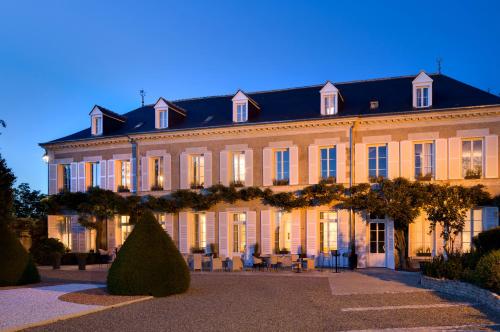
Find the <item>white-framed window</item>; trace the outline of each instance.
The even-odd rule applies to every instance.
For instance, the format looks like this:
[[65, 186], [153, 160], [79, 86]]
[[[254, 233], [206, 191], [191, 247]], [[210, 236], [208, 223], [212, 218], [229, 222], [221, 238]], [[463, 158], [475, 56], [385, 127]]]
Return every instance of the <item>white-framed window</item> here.
[[159, 112], [158, 110], [159, 122], [159, 128], [168, 128], [168, 110], [160, 110]]
[[434, 178], [435, 170], [435, 147], [433, 142], [425, 142], [421, 143], [414, 143], [414, 175], [415, 179], [421, 179], [430, 180]]
[[336, 147], [334, 146], [332, 147], [323, 147], [319, 149], [320, 157], [320, 178], [324, 180], [329, 179], [333, 179], [335, 182], [336, 176]]
[[473, 179], [482, 177], [483, 165], [483, 143], [482, 139], [463, 139], [462, 142], [462, 176], [466, 179]]
[[247, 103], [245, 102], [243, 103], [237, 103], [236, 108], [236, 122], [246, 122], [248, 119], [248, 114]]
[[120, 177], [121, 175], [120, 181], [120, 185], [125, 188], [130, 189], [131, 187], [131, 165], [129, 160], [123, 160], [121, 161], [120, 170]]
[[167, 230], [166, 225], [166, 217], [165, 213], [156, 213], [155, 216], [156, 219], [161, 226], [164, 231], [166, 231]]
[[275, 226], [275, 235], [274, 239], [275, 241], [274, 248], [275, 246], [275, 252], [279, 252], [284, 250], [289, 252], [291, 249], [291, 215], [287, 212], [280, 211], [276, 213]]
[[153, 157], [155, 158], [151, 158], [151, 171], [152, 169], [151, 178], [152, 190], [162, 190], [163, 188], [163, 182], [164, 178], [163, 171], [163, 157]]
[[328, 115], [333, 115], [337, 114], [336, 103], [337, 105], [336, 101], [337, 95], [335, 94], [329, 94], [324, 96], [324, 100], [325, 114]]
[[470, 251], [471, 247], [472, 239], [481, 232], [483, 231], [482, 222], [482, 209], [470, 209], [470, 218], [465, 221], [464, 227], [462, 231], [462, 251], [465, 252]]
[[232, 181], [235, 183], [239, 183], [244, 184], [245, 180], [245, 153], [241, 151], [237, 152], [233, 152], [232, 174]]
[[92, 117], [92, 134], [95, 135], [102, 135], [103, 131], [103, 121], [102, 116], [99, 116], [97, 115]]
[[368, 174], [370, 179], [375, 179], [379, 177], [387, 178], [387, 147], [384, 143], [384, 145], [368, 146]]
[[192, 155], [190, 158], [190, 183], [192, 188], [196, 188], [205, 186], [204, 185], [205, 162], [204, 156], [202, 155]]
[[67, 216], [62, 216], [59, 221], [59, 234], [61, 242], [63, 243], [65, 247], [71, 250], [72, 248], [72, 244], [71, 223], [71, 217]]
[[370, 222], [370, 253], [377, 254], [381, 254], [385, 253], [385, 223], [381, 222]]
[[274, 159], [275, 173], [274, 173], [276, 181], [289, 181], [290, 171], [290, 164], [289, 166], [290, 156], [289, 149], [280, 149], [274, 151]]
[[206, 215], [203, 213], [196, 213], [193, 215], [194, 223], [194, 248], [198, 249], [202, 249], [206, 248]]
[[60, 164], [60, 169], [62, 173], [61, 180], [61, 185], [59, 186], [62, 191], [70, 191], [71, 189], [71, 165], [69, 164]]
[[90, 252], [91, 250], [96, 251], [96, 230], [94, 229], [87, 229], [85, 232], [85, 250], [86, 252]]
[[121, 237], [121, 241], [120, 245], [123, 245], [128, 237], [132, 231], [134, 226], [130, 224], [130, 217], [128, 216], [122, 215], [119, 220], [120, 226]]
[[91, 162], [88, 167], [89, 173], [89, 177], [88, 182], [90, 187], [101, 187], [101, 171], [100, 162]]
[[242, 212], [243, 213], [234, 213], [233, 216], [233, 253], [244, 253], [246, 248], [246, 223], [247, 219], [246, 217], [246, 213]]
[[336, 211], [325, 211], [320, 213], [320, 238], [319, 245], [320, 252], [326, 253], [330, 253], [331, 250], [338, 250], [338, 215]]
[[417, 107], [420, 108], [424, 107], [428, 107], [430, 106], [429, 101], [429, 92], [430, 90], [428, 86], [424, 86], [426, 87], [416, 87], [416, 97]]

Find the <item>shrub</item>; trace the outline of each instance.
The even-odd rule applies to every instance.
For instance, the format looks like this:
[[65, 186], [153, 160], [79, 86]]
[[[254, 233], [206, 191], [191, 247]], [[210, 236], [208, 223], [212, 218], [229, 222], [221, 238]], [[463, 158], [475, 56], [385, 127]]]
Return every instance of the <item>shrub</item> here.
[[0, 286], [20, 285], [39, 282], [40, 278], [38, 271], [29, 253], [24, 248], [11, 230], [2, 222], [0, 222]]
[[53, 260], [52, 255], [55, 253], [60, 253], [61, 255], [65, 253], [66, 249], [63, 243], [59, 240], [55, 238], [44, 238], [34, 243], [30, 251], [33, 256], [34, 260], [39, 264], [44, 265], [48, 265], [52, 264]]
[[492, 229], [482, 232], [475, 236], [473, 240], [475, 248], [482, 253], [487, 253], [491, 251], [500, 249], [500, 226]]
[[120, 295], [152, 295], [157, 297], [186, 292], [189, 287], [190, 277], [187, 265], [168, 234], [162, 228], [150, 211], [145, 211], [120, 250], [108, 273], [107, 282], [108, 290], [111, 294]]
[[494, 250], [482, 257], [479, 261], [477, 265], [475, 276], [478, 284], [483, 287], [488, 289], [500, 295], [500, 250]]

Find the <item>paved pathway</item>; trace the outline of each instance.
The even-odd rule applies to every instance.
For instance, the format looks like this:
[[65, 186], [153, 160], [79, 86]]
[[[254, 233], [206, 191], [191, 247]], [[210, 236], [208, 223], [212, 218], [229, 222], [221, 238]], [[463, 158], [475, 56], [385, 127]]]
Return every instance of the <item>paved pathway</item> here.
[[52, 319], [62, 316], [81, 312], [100, 307], [100, 306], [76, 304], [58, 300], [59, 296], [67, 293], [94, 288], [103, 287], [103, 284], [86, 284], [72, 283], [61, 285], [36, 287], [30, 288], [17, 288], [0, 290], [0, 330], [5, 330], [27, 325]]

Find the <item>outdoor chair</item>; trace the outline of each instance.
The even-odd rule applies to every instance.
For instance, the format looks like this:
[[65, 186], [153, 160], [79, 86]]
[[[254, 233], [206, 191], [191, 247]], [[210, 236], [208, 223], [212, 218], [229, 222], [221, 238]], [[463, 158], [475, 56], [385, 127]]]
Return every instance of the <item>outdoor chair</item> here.
[[202, 271], [202, 254], [194, 254], [193, 257], [193, 271], [198, 271], [196, 270]]
[[309, 258], [305, 258], [304, 261], [306, 264], [306, 270], [309, 271], [314, 271], [315, 267], [315, 258], [313, 257]]
[[281, 267], [281, 263], [279, 259], [279, 256], [273, 255], [270, 258], [270, 267], [276, 271]]
[[240, 256], [233, 256], [231, 267], [231, 271], [242, 271], [243, 269], [243, 264], [242, 260]]
[[252, 269], [254, 270], [258, 269], [260, 270], [262, 268], [263, 264], [263, 260], [259, 258], [252, 256]]
[[211, 271], [222, 271], [222, 262], [221, 258], [212, 258], [211, 261]]

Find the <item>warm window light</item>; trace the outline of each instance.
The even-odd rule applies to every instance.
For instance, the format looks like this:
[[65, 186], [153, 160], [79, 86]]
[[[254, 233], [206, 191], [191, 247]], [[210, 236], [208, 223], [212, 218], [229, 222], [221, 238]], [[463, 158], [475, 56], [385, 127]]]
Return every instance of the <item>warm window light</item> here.
[[161, 174], [158, 178], [159, 182], [162, 183], [163, 183], [163, 177]]
[[46, 163], [50, 162], [49, 161], [49, 155], [48, 157], [47, 153], [45, 153], [42, 158], [42, 160]]

